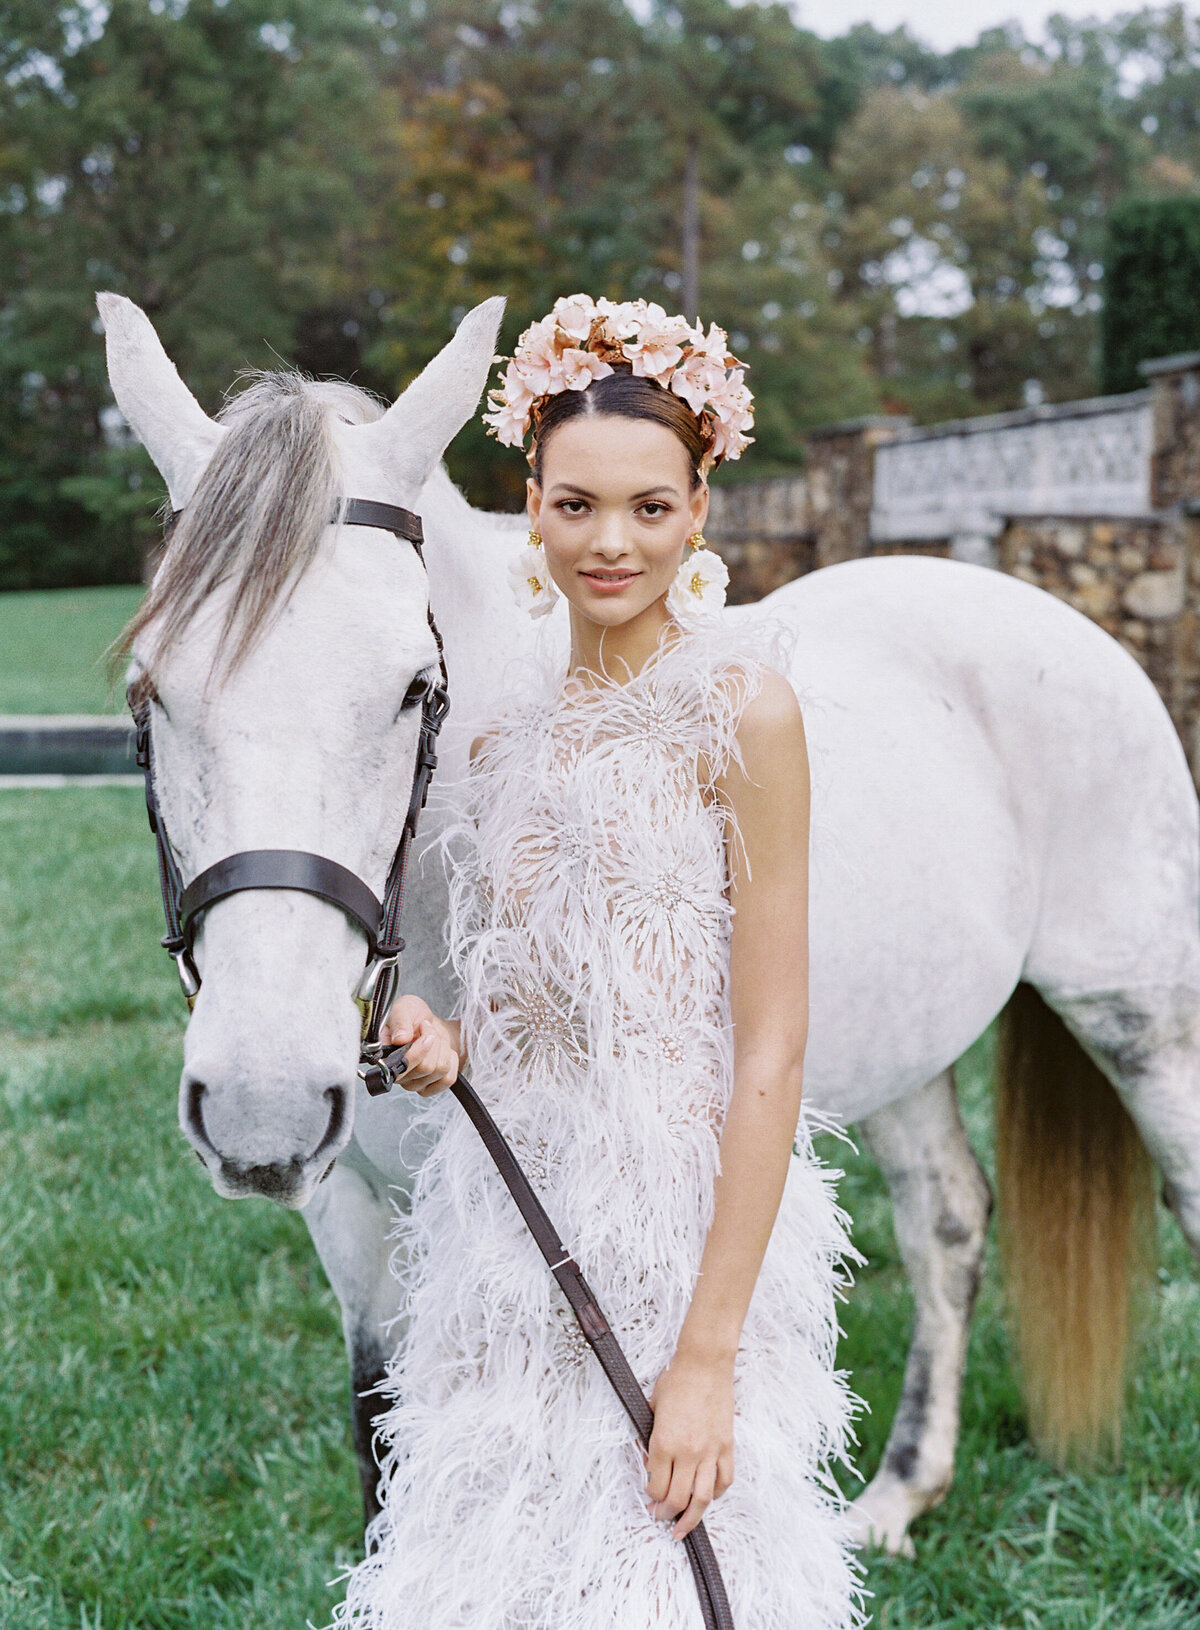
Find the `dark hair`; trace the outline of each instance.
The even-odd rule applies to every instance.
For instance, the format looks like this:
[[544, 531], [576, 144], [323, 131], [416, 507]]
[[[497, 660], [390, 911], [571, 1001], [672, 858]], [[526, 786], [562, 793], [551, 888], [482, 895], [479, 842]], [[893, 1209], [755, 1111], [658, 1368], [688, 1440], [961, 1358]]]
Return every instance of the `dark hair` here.
[[533, 473], [540, 486], [543, 480], [543, 459], [546, 442], [556, 428], [576, 417], [605, 415], [647, 420], [661, 424], [676, 434], [687, 452], [691, 469], [691, 486], [700, 485], [700, 465], [707, 446], [697, 417], [684, 400], [656, 382], [624, 369], [595, 380], [584, 390], [564, 390], [548, 397], [534, 417]]

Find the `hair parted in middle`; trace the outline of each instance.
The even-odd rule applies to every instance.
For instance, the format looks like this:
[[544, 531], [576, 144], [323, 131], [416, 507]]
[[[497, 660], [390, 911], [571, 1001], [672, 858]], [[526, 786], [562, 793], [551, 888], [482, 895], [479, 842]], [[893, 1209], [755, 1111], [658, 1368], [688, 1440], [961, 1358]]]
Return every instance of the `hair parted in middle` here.
[[580, 390], [570, 390], [549, 396], [533, 416], [530, 461], [535, 479], [543, 486], [543, 464], [546, 445], [554, 430], [575, 418], [600, 415], [646, 420], [661, 424], [678, 436], [689, 458], [692, 488], [699, 486], [706, 445], [698, 420], [686, 403], [654, 381], [625, 371], [615, 371]]

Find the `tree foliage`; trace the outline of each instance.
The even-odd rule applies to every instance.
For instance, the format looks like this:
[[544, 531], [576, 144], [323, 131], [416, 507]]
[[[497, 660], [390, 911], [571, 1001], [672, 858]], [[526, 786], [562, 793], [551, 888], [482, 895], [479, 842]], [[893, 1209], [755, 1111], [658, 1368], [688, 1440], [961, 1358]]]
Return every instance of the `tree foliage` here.
[[1137, 368], [1140, 360], [1200, 350], [1200, 198], [1162, 200], [1132, 199], [1114, 208], [1109, 222], [1108, 285], [1103, 324], [1103, 386], [1108, 391], [1135, 390], [1142, 382]]
[[[907, 34], [857, 26], [833, 41], [803, 30], [783, 3], [680, 0], [360, 0], [0, 0], [0, 585], [105, 581], [136, 576], [162, 489], [145, 459], [117, 433], [105, 385], [92, 291], [110, 286], [144, 304], [209, 409], [241, 368], [285, 361], [394, 394], [446, 338], [469, 305], [496, 291], [509, 296], [504, 345], [561, 292], [643, 296], [720, 321], [751, 366], [759, 416], [755, 452], [728, 475], [747, 478], [795, 467], [812, 424], [884, 408], [929, 420], [1095, 390], [1108, 218], [1124, 199], [1200, 196], [1200, 23], [1180, 5], [1128, 14], [1107, 25], [1056, 18], [1038, 45], [1011, 28], [984, 33], [972, 47], [937, 54]], [[456, 442], [450, 467], [476, 501], [515, 508], [526, 472], [474, 424]]]

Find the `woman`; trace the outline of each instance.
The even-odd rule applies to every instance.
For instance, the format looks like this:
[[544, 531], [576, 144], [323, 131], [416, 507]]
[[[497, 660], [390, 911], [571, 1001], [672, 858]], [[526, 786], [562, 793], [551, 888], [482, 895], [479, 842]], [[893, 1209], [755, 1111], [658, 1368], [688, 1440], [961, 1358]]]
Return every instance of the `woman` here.
[[500, 1123], [616, 1332], [656, 1412], [647, 1458], [465, 1116], [430, 1105], [443, 1120], [392, 1263], [405, 1291], [409, 1327], [386, 1384], [382, 1507], [336, 1623], [427, 1630], [668, 1630], [702, 1623], [681, 1537], [705, 1517], [739, 1630], [840, 1630], [863, 1623], [859, 1586], [830, 1460], [845, 1458], [853, 1400], [834, 1366], [836, 1295], [853, 1252], [800, 1111], [807, 1014], [808, 770], [802, 714], [791, 685], [761, 654], [783, 650], [764, 622], [737, 638], [719, 614], [726, 571], [703, 543], [708, 469], [747, 444], [750, 397], [719, 328], [705, 332], [642, 301], [618, 305], [573, 296], [524, 334], [487, 419], [502, 440], [519, 445], [531, 429], [530, 544], [513, 573], [514, 591], [537, 617], [562, 593], [570, 604], [568, 671], [541, 653], [479, 739], [444, 842], [451, 882], [450, 955], [465, 994], [459, 1018], [438, 1017], [412, 993], [393, 1004], [385, 1037], [409, 1048], [402, 1086], [433, 1099], [465, 1069]]

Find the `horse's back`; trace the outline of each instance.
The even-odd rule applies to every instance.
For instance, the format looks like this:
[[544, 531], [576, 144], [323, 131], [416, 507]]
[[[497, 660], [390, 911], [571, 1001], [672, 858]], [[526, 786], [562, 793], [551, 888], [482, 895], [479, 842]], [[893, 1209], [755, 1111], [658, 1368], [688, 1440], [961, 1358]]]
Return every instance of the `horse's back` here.
[[[797, 634], [791, 677], [803, 705], [813, 774], [812, 911], [813, 1033], [810, 1038], [809, 1080], [842, 1075], [846, 1049], [859, 1054], [864, 1043], [850, 1041], [847, 990], [859, 997], [855, 1027], [883, 1001], [907, 1005], [917, 1025], [958, 1009], [965, 1047], [1021, 976], [1051, 987], [1091, 988], [1158, 976], [1196, 960], [1197, 802], [1181, 744], [1159, 695], [1134, 659], [1097, 625], [1052, 596], [1005, 574], [957, 562], [914, 556], [871, 558], [820, 569], [731, 614], [778, 616]], [[930, 1056], [958, 1044], [939, 1035]], [[837, 1011], [840, 1022], [824, 1026], [819, 1015]]]

